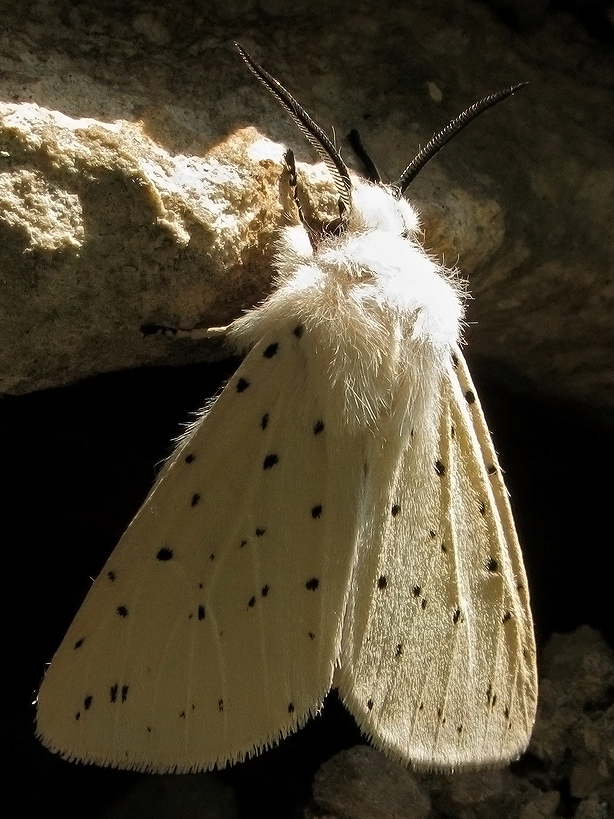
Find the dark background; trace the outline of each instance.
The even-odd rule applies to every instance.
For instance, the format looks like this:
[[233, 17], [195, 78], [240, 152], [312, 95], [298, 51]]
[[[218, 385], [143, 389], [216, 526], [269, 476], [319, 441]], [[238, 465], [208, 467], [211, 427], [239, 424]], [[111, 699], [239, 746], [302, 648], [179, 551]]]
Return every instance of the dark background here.
[[[3, 795], [15, 814], [91, 818], [101, 816], [143, 777], [139, 774], [66, 763], [43, 748], [34, 737], [34, 698], [45, 668], [95, 577], [152, 485], [158, 466], [171, 451], [171, 440], [181, 432], [181, 425], [214, 394], [236, 365], [235, 361], [220, 364], [134, 370], [97, 376], [74, 385], [16, 397], [7, 395], [0, 397], [0, 509], [5, 607], [4, 675], [7, 683], [3, 709], [6, 783]], [[522, 382], [517, 372], [503, 371], [497, 362], [473, 358], [470, 347], [467, 356], [506, 476], [529, 577], [539, 648], [553, 632], [567, 632], [582, 624], [591, 624], [614, 646], [613, 587], [610, 564], [614, 543], [612, 519], [614, 420], [592, 408], [540, 393], [540, 384]], [[291, 817], [300, 815], [298, 805], [308, 802], [313, 775], [323, 760], [360, 740], [355, 723], [332, 694], [322, 714], [276, 748], [244, 764], [212, 775], [222, 785], [232, 787], [243, 816]], [[494, 11], [517, 36], [563, 9], [576, 16], [577, 28], [601, 44], [614, 42], [614, 32], [602, 2], [492, 0]], [[245, 2], [252, 16], [244, 20], [234, 5], [233, 35], [240, 39], [241, 28], [258, 32], [258, 2]], [[105, 6], [109, 19], [126, 11], [122, 0], [75, 4], [81, 8]], [[98, 48], [114, 52], [106, 30], [101, 24]], [[267, 18], [263, 14], [260, 30], [263, 54], [267, 45]], [[0, 19], [6, 22], [5, 12], [21, 5], [0, 0]], [[70, 27], [70, 3], [62, 3], [62, 21]], [[225, 23], [222, 16], [211, 39], [221, 39]], [[29, 21], [44, 28], [45, 16], [36, 12]], [[69, 38], [67, 49], [81, 47], [79, 38]], [[556, 327], [551, 337], [562, 337], [566, 328]], [[147, 60], [137, 53], [135, 71]], [[24, 85], [26, 100], [28, 91], [26, 65]], [[502, 164], [514, 163], [514, 157], [505, 157]], [[583, 68], [569, 65], [569, 74]], [[165, 5], [151, 1], [147, 8]], [[299, 4], [308, 16], [308, 4]]]

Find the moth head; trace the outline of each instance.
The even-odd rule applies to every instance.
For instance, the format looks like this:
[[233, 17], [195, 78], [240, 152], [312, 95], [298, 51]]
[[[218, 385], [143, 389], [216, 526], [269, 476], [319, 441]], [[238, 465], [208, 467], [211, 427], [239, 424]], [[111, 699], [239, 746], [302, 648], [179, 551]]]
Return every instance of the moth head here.
[[[293, 119], [303, 134], [329, 169], [338, 192], [339, 216], [327, 223], [319, 226], [318, 231], [322, 237], [340, 235], [345, 231], [355, 214], [366, 216], [370, 225], [374, 223], [355, 200], [360, 199], [359, 191], [351, 180], [348, 169], [342, 159], [339, 151], [327, 134], [310, 116], [279, 81], [252, 59], [239, 44], [235, 43], [240, 55], [254, 75], [272, 94]], [[363, 165], [366, 179], [375, 186], [380, 186], [387, 196], [391, 194], [399, 203], [398, 214], [405, 226], [401, 233], [413, 233], [418, 227], [416, 215], [411, 207], [402, 198], [406, 189], [428, 162], [433, 157], [457, 134], [480, 114], [508, 97], [528, 83], [523, 82], [489, 95], [467, 108], [440, 131], [436, 133], [411, 161], [393, 185], [384, 185], [375, 164], [364, 147], [356, 130], [351, 131], [348, 138], [355, 152]], [[301, 219], [310, 228], [314, 229], [303, 216], [296, 192], [296, 174], [293, 151], [287, 151], [285, 158]], [[372, 196], [368, 200], [370, 209], [378, 199]]]

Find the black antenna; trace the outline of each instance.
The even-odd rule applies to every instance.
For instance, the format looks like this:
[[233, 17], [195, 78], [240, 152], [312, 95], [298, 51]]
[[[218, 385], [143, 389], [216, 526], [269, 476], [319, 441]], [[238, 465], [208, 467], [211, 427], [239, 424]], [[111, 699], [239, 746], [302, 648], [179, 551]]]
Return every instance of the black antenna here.
[[352, 129], [349, 133], [347, 138], [354, 152], [363, 165], [367, 179], [372, 183], [381, 184], [381, 176], [375, 164], [363, 144], [359, 133], [357, 129]]
[[350, 210], [351, 204], [351, 191], [352, 187], [348, 170], [339, 153], [333, 143], [321, 127], [317, 125], [302, 107], [282, 85], [270, 74], [250, 57], [247, 53], [239, 44], [235, 42], [237, 50], [251, 71], [274, 96], [278, 101], [288, 112], [304, 135], [330, 170], [340, 197], [340, 210], [342, 215]]
[[449, 141], [474, 119], [483, 112], [497, 104], [525, 86], [528, 82], [522, 82], [507, 89], [491, 94], [469, 107], [453, 120], [444, 128], [433, 136], [426, 145], [407, 166], [394, 186], [402, 194], [408, 186], [431, 158], [437, 154], [445, 144]]

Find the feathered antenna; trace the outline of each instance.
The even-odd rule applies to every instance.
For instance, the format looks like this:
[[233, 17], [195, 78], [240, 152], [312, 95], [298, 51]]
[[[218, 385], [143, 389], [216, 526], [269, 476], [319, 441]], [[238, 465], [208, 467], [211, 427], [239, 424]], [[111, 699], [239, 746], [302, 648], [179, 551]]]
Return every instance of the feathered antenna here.
[[237, 50], [251, 71], [273, 95], [291, 116], [299, 128], [329, 169], [332, 175], [340, 197], [340, 209], [342, 216], [351, 209], [351, 194], [352, 186], [348, 170], [333, 142], [278, 80], [253, 60], [239, 44], [235, 42]]
[[522, 82], [511, 87], [489, 95], [469, 107], [459, 115], [440, 131], [434, 135], [424, 147], [409, 164], [403, 172], [394, 186], [402, 194], [428, 161], [440, 151], [442, 147], [474, 119], [486, 110], [512, 95], [528, 83]]

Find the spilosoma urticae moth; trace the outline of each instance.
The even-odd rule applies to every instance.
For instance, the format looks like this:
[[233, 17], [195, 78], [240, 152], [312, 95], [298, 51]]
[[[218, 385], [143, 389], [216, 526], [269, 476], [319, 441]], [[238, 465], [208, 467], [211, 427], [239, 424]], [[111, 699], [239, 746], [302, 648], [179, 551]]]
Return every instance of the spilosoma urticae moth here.
[[[490, 97], [469, 109], [429, 143], [394, 186], [382, 185], [371, 162], [369, 183], [351, 176], [334, 145], [282, 86], [239, 48], [248, 66], [284, 106], [330, 168], [339, 193], [340, 218], [316, 231], [308, 227], [295, 195], [302, 224], [283, 230], [275, 262], [276, 288], [264, 302], [228, 326], [227, 336], [247, 357], [225, 388], [185, 435], [89, 593], [47, 671], [38, 696], [37, 732], [43, 743], [66, 758], [155, 772], [203, 770], [241, 760], [277, 742], [319, 710], [333, 684], [371, 742], [395, 759], [432, 769], [446, 770], [502, 764], [517, 757], [527, 745], [534, 719], [537, 692], [533, 630], [525, 573], [499, 465], [459, 344], [463, 310], [461, 289], [454, 276], [428, 257], [418, 242], [418, 217], [401, 195], [411, 178], [452, 132], [512, 90]], [[291, 180], [296, 181], [292, 154], [287, 152]]]

